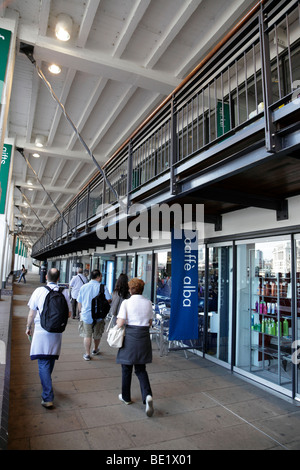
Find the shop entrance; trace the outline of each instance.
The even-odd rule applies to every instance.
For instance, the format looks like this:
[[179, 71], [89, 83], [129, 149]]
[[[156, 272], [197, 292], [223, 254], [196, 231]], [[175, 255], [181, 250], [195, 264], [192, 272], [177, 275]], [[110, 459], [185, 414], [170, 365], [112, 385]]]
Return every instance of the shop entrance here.
[[238, 244], [237, 249], [237, 295], [236, 366], [253, 374], [262, 382], [272, 382], [276, 389], [284, 388], [292, 392], [293, 380], [292, 343], [292, 334], [294, 319], [292, 296], [293, 285], [291, 259], [291, 242], [289, 236], [265, 239], [255, 240]]
[[206, 354], [225, 362], [230, 362], [231, 358], [231, 346], [232, 317], [230, 313], [232, 309], [232, 246], [215, 246], [208, 247], [208, 254], [209, 258], [208, 267], [208, 275], [207, 279], [208, 285], [208, 325], [206, 347]]

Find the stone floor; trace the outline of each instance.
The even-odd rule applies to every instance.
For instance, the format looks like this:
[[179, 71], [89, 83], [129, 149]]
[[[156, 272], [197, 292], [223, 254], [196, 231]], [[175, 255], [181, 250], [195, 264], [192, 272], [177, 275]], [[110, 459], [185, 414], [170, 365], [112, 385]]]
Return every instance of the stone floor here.
[[77, 333], [78, 321], [71, 319], [63, 336], [62, 354], [56, 363], [53, 375], [53, 383], [55, 395], [55, 406], [51, 411], [41, 407], [41, 391], [36, 361], [30, 361], [29, 354], [30, 344], [24, 333], [28, 311], [27, 302], [31, 293], [39, 283], [38, 276], [27, 274], [27, 284], [14, 284], [10, 395], [9, 400], [9, 431], [8, 450], [126, 450], [131, 452], [145, 450], [159, 451], [226, 450], [300, 450], [300, 408], [293, 402], [275, 395], [243, 379], [211, 361], [189, 354], [187, 360], [182, 352], [171, 352], [168, 356], [160, 357], [157, 346], [153, 344], [154, 361], [147, 367], [153, 391], [155, 411], [151, 419], [146, 416], [142, 403], [137, 378], [133, 376], [132, 393], [133, 405], [127, 406], [118, 400], [121, 383], [121, 367], [115, 363], [115, 351], [107, 345], [106, 335], [102, 338], [100, 355], [87, 362], [83, 360], [83, 344]]

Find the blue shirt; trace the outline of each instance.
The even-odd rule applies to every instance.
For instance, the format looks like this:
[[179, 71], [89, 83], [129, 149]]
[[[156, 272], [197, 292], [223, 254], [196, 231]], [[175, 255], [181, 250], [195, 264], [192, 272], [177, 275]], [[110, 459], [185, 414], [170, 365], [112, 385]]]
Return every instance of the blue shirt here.
[[[100, 283], [96, 280], [92, 279], [81, 287], [78, 295], [77, 300], [81, 305], [80, 319], [85, 323], [92, 324], [93, 322], [91, 311], [91, 307], [92, 299], [98, 295], [100, 290]], [[105, 296], [108, 301], [111, 297], [106, 286], [105, 287]], [[101, 321], [103, 320], [98, 320]]]

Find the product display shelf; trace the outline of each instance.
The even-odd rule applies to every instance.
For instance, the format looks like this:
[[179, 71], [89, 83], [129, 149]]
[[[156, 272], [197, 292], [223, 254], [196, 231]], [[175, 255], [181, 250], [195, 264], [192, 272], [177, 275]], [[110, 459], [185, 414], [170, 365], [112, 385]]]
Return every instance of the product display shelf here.
[[[287, 364], [292, 362], [291, 357], [291, 345], [292, 341], [291, 330], [292, 325], [291, 304], [291, 281], [290, 274], [284, 274], [269, 275], [260, 272], [257, 266], [254, 270], [256, 274], [252, 279], [250, 295], [250, 344], [251, 364], [252, 370], [271, 370], [271, 363], [275, 363], [277, 374], [277, 382], [279, 385], [286, 381], [287, 377]], [[285, 377], [281, 377], [283, 373]]]

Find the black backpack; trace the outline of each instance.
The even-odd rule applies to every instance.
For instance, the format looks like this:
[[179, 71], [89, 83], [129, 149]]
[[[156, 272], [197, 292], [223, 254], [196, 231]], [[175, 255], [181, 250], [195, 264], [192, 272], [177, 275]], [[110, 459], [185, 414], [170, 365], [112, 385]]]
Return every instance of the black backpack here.
[[105, 296], [104, 289], [104, 285], [100, 283], [100, 288], [99, 293], [97, 296], [92, 299], [92, 303], [91, 307], [92, 317], [94, 322], [100, 319], [104, 319], [107, 315], [110, 309], [110, 305]]
[[49, 286], [45, 286], [49, 292], [46, 297], [44, 303], [42, 312], [40, 314], [40, 321], [42, 328], [51, 333], [62, 333], [65, 329], [68, 321], [69, 313], [69, 308], [66, 300], [62, 292], [64, 289], [63, 287], [58, 290], [52, 290]]

